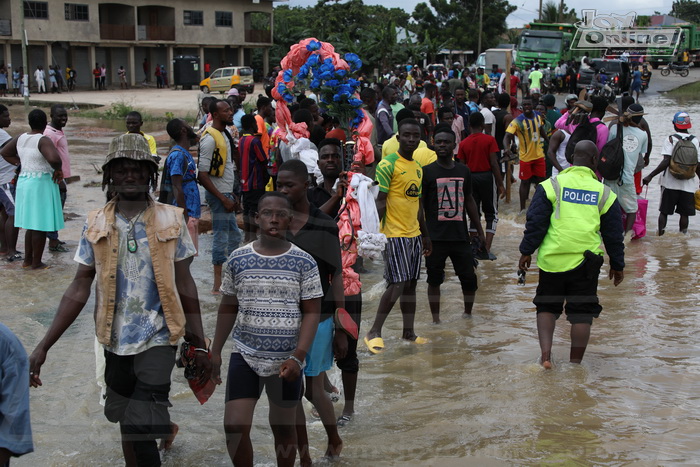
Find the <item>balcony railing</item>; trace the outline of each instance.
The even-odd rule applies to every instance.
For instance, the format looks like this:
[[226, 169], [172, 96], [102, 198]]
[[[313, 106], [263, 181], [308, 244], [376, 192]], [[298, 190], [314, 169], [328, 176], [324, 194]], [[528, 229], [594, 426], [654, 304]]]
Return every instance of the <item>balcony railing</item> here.
[[100, 23], [100, 38], [104, 40], [135, 40], [135, 30], [134, 26], [130, 25], [120, 25], [106, 24]]
[[159, 26], [139, 25], [139, 40], [158, 41], [156, 40], [171, 41], [175, 41], [175, 26]]
[[264, 43], [269, 43], [272, 41], [271, 36], [271, 30], [263, 30], [245, 29], [245, 42]]

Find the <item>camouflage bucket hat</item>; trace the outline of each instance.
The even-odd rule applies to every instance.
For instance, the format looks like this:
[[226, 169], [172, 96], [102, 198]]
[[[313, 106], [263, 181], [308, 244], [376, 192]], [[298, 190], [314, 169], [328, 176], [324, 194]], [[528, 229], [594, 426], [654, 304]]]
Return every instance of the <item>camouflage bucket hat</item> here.
[[138, 134], [127, 133], [114, 138], [110, 143], [108, 154], [102, 168], [105, 169], [108, 164], [115, 159], [124, 158], [134, 160], [151, 162], [157, 170], [158, 165], [151, 153], [148, 143], [142, 135]]

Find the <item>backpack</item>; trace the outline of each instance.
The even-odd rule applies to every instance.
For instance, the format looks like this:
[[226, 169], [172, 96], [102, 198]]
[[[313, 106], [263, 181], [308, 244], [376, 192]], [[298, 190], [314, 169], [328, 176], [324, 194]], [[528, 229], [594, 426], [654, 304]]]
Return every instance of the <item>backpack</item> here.
[[624, 165], [624, 153], [622, 141], [622, 124], [618, 124], [617, 133], [616, 137], [608, 141], [601, 150], [598, 159], [597, 170], [605, 180], [618, 180], [618, 184], [622, 184], [621, 178]]
[[[174, 193], [172, 186], [170, 171], [168, 171], [166, 166], [168, 157], [172, 154], [180, 151], [173, 149], [168, 156], [164, 164], [164, 168], [161, 179], [158, 202], [170, 205], [172, 205], [175, 200]], [[182, 169], [183, 177], [183, 183], [190, 180], [184, 180], [184, 176], [187, 174], [188, 160], [184, 156]]]
[[668, 170], [671, 175], [676, 178], [682, 180], [692, 179], [695, 175], [698, 162], [698, 152], [695, 145], [692, 141], [695, 136], [689, 135], [686, 139], [676, 134], [669, 136], [669, 141], [673, 141], [674, 136], [677, 140], [672, 151], [671, 158]]
[[579, 124], [571, 134], [565, 150], [565, 156], [570, 165], [573, 161], [573, 155], [576, 144], [581, 141], [591, 141], [596, 144], [597, 140], [597, 126], [603, 123], [599, 121], [595, 122], [586, 121], [586, 122]]

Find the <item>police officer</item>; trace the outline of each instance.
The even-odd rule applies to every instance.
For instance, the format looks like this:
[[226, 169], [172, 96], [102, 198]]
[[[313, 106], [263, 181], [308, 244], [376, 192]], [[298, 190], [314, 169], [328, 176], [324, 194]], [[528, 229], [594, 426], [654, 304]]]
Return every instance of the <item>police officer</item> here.
[[593, 318], [599, 316], [601, 309], [597, 295], [598, 278], [603, 261], [603, 253], [599, 246], [602, 239], [610, 260], [609, 278], [618, 286], [624, 278], [624, 248], [620, 206], [614, 193], [597, 179], [595, 171], [598, 152], [594, 142], [581, 140], [575, 147], [572, 166], [540, 184], [537, 188], [527, 214], [526, 229], [520, 247], [519, 269], [524, 272], [530, 267], [532, 254], [539, 248], [537, 263], [540, 270], [538, 287], [533, 302], [536, 306], [538, 335], [541, 349], [541, 363], [547, 369], [551, 368], [551, 352], [553, 335], [556, 321], [564, 309], [571, 326], [571, 340], [570, 363], [580, 363], [586, 350]]

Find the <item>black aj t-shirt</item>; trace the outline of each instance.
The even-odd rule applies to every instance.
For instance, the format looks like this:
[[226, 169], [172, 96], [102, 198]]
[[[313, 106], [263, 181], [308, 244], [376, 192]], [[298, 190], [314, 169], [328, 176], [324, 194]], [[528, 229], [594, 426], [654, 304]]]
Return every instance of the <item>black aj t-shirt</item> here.
[[466, 221], [467, 217], [465, 204], [465, 200], [472, 192], [471, 174], [469, 168], [457, 162], [452, 169], [445, 169], [435, 162], [423, 167], [423, 184], [422, 193], [427, 227], [431, 241], [468, 241], [469, 237]]

